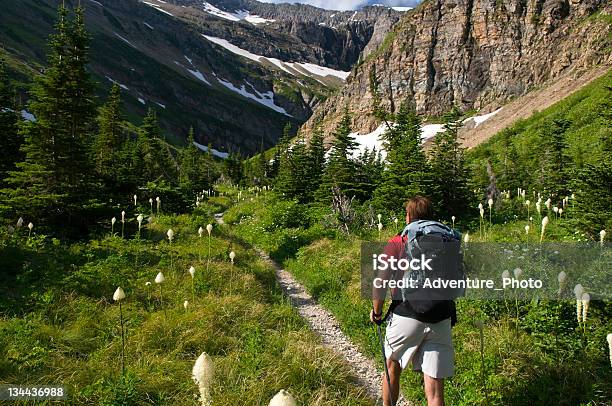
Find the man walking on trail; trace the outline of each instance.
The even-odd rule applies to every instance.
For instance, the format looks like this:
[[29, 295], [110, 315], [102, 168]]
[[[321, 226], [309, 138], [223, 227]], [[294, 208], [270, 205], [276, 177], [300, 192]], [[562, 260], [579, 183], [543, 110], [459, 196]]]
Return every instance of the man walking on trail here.
[[[396, 300], [398, 296], [394, 295], [388, 314], [388, 321], [384, 343], [384, 354], [387, 362], [388, 376], [383, 377], [383, 400], [385, 406], [395, 405], [399, 396], [400, 373], [412, 362], [413, 370], [423, 372], [425, 394], [429, 406], [444, 406], [444, 378], [454, 375], [454, 351], [451, 334], [451, 326], [456, 318], [455, 306], [453, 300], [435, 300], [426, 311], [419, 312], [415, 308], [422, 310], [416, 305], [407, 300]], [[435, 229], [441, 235], [448, 233], [456, 239], [457, 233], [441, 223], [431, 221], [433, 213], [431, 201], [425, 197], [417, 196], [406, 202], [406, 229], [391, 239], [385, 249], [385, 254], [399, 258], [406, 257], [406, 242], [415, 237], [411, 234], [423, 235], [423, 228]], [[383, 312], [384, 298], [375, 295], [370, 316], [371, 321], [378, 325], [384, 322]]]

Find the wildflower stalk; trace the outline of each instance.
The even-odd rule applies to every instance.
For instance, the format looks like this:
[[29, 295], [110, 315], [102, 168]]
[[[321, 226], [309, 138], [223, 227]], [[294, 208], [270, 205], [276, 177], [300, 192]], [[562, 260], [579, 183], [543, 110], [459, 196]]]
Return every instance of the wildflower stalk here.
[[122, 368], [122, 376], [125, 377], [125, 344], [124, 323], [122, 309], [122, 301], [125, 297], [125, 294], [121, 287], [118, 287], [113, 296], [113, 300], [119, 303], [120, 315], [121, 341], [122, 340], [121, 360]]

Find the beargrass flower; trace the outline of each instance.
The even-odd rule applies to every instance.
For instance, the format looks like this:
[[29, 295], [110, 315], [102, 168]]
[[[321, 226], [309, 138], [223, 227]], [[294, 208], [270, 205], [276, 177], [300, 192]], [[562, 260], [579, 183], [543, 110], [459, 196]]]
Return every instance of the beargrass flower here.
[[122, 374], [125, 375], [125, 342], [124, 327], [121, 302], [126, 296], [122, 288], [118, 287], [113, 295], [113, 300], [119, 303], [120, 315], [120, 325], [121, 329], [122, 349], [121, 356], [122, 362]]
[[606, 234], [606, 232], [605, 230], [601, 230], [599, 233], [600, 239], [600, 243], [602, 246], [603, 247], [604, 242]]
[[548, 216], [545, 216], [542, 220], [541, 234], [540, 238], [540, 242], [542, 242], [544, 238], [546, 226], [548, 225], [549, 221]]
[[189, 305], [189, 303], [186, 299], [183, 304], [184, 309], [187, 309]]
[[229, 254], [229, 258], [230, 258], [232, 265], [234, 262], [234, 258], [235, 260], [236, 255], [234, 251], [232, 251]]
[[172, 243], [172, 242], [174, 238], [174, 231], [171, 229], [170, 228], [167, 232], [167, 236], [170, 243]]
[[577, 319], [580, 324], [582, 317], [582, 296], [584, 292], [584, 289], [581, 284], [577, 284], [574, 288], [573, 291], [575, 295], [576, 299], [576, 305]]
[[295, 400], [288, 392], [283, 389], [281, 389], [270, 401], [268, 406], [297, 406], [297, 404]]
[[212, 402], [211, 395], [211, 391], [210, 391], [214, 373], [214, 365], [211, 358], [204, 351], [197, 359], [192, 370], [192, 378], [196, 384], [200, 393], [200, 401], [203, 406], [209, 406]]
[[161, 201], [160, 197], [156, 197], [157, 209], [157, 213], [159, 214], [161, 206]]
[[204, 229], [201, 227], [199, 227], [198, 232], [199, 237], [202, 237], [203, 235]]
[[153, 198], [151, 198], [149, 199], [151, 214], [153, 214]]
[[212, 224], [208, 224], [206, 227], [206, 229], [208, 233], [209, 237], [210, 236], [213, 228], [213, 225]]
[[563, 271], [561, 271], [558, 275], [559, 290], [559, 294], [561, 294], [563, 289], [565, 286], [567, 279], [567, 274]]
[[137, 195], [135, 194], [134, 196], [133, 194], [134, 206], [138, 205], [137, 204]]
[[525, 228], [525, 233], [528, 234], [529, 234], [530, 227], [529, 225], [525, 225], [524, 230]]
[[590, 297], [589, 293], [583, 293], [581, 297], [582, 307], [582, 319], [583, 323], [586, 323], [589, 306], [591, 298]]
[[513, 271], [514, 277], [515, 279], [520, 280], [523, 274], [523, 273], [522, 269], [518, 268], [515, 268]]
[[469, 243], [470, 239], [470, 237], [469, 233], [466, 233], [464, 236], [464, 241], [466, 244]]
[[22, 217], [20, 217], [17, 222], [16, 224], [16, 228], [18, 229], [22, 227], [24, 221]]

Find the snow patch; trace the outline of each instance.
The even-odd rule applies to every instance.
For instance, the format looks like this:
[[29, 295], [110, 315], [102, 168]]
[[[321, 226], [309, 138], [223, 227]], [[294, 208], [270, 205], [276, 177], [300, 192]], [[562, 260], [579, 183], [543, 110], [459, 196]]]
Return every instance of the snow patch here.
[[158, 5], [153, 3], [142, 0], [142, 4], [143, 3], [152, 7], [161, 12], [171, 16], [173, 17], [175, 16], [171, 13], [165, 10]]
[[36, 121], [36, 120], [35, 116], [31, 113], [24, 109], [25, 110], [21, 110], [20, 113], [22, 118], [27, 121], [32, 122]]
[[262, 24], [263, 23], [273, 22], [276, 20], [270, 19], [266, 19], [261, 17], [257, 15], [253, 15], [247, 10], [237, 10], [232, 13], [224, 11], [209, 3], [204, 1], [203, 4], [204, 10], [208, 13], [217, 17], [225, 19], [231, 21], [240, 21], [244, 20], [254, 25]]
[[157, 105], [164, 109], [166, 109], [166, 105], [163, 104], [158, 102], [155, 102]]
[[184, 54], [184, 58], [192, 65], [193, 65], [192, 60], [192, 59], [188, 57], [185, 55]]
[[215, 73], [215, 76], [220, 84], [221, 84], [230, 90], [267, 107], [277, 112], [285, 115], [289, 117], [293, 117], [287, 113], [285, 109], [280, 106], [276, 105], [273, 98], [275, 94], [271, 91], [261, 93], [255, 89], [255, 87], [248, 82], [246, 82], [249, 86], [256, 94], [247, 91], [246, 87], [243, 83], [240, 88], [236, 87], [230, 82], [221, 78], [217, 77]]
[[[382, 137], [387, 129], [387, 125], [383, 123], [373, 131], [369, 133], [360, 135], [359, 132], [351, 133], [358, 145], [353, 154], [353, 158], [357, 158], [361, 154], [367, 150], [370, 151], [375, 148], [377, 152], [380, 152], [382, 159], [386, 159], [386, 152], [383, 145], [383, 141]], [[421, 126], [421, 141], [422, 143], [436, 135], [437, 133], [444, 132], [444, 128], [443, 124], [427, 124]], [[394, 123], [389, 123], [390, 126], [394, 126]]]
[[152, 30], [154, 30], [154, 27], [147, 23], [148, 22], [143, 22], [143, 24], [147, 27]]
[[107, 79], [113, 83], [118, 85], [121, 88], [125, 90], [129, 90], [129, 88], [125, 85], [120, 83], [113, 79], [108, 76], [105, 76], [106, 78]]
[[413, 9], [413, 7], [407, 7], [397, 6], [393, 6], [395, 7], [390, 7], [394, 10], [402, 12], [408, 11]]
[[[223, 152], [221, 152], [213, 148], [211, 150], [212, 155], [218, 157], [222, 159], [226, 159], [229, 157], [229, 153]], [[208, 147], [200, 144], [194, 141], [193, 144], [199, 149], [205, 152], [207, 152], [208, 151]]]
[[186, 69], [194, 76], [201, 81], [210, 86], [211, 84], [206, 79], [200, 71], [196, 69], [197, 70]]
[[103, 3], [102, 5], [99, 1], [93, 0], [88, 0], [90, 1], [102, 7], [103, 7]]
[[259, 63], [269, 62], [276, 66], [280, 69], [296, 77], [296, 72], [304, 76], [308, 76], [316, 78], [316, 76], [322, 77], [333, 76], [345, 81], [351, 72], [340, 71], [310, 63], [290, 62], [285, 62], [275, 58], [271, 58], [255, 54], [234, 45], [225, 39], [209, 36], [202, 34], [209, 41], [221, 46], [231, 52]]
[[113, 33], [120, 39], [125, 42], [132, 47], [136, 49], [138, 49], [135, 45], [130, 42], [130, 41], [123, 37], [119, 34], [115, 32]]
[[144, 99], [139, 97], [138, 100], [141, 104], [145, 105], [146, 103]]
[[498, 109], [490, 113], [478, 116], [473, 116], [468, 118], [463, 121], [464, 124], [470, 121], [470, 120], [474, 121], [475, 125], [474, 126], [476, 127], [495, 115], [500, 111], [503, 109], [501, 108]]

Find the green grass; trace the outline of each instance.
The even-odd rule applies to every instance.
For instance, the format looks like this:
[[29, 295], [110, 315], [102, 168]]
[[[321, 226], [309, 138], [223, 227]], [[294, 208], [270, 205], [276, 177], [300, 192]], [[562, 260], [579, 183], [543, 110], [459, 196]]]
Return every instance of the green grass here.
[[[283, 297], [275, 283], [274, 271], [252, 251], [240, 244], [223, 229], [215, 226], [211, 242], [212, 252], [210, 265], [207, 270], [208, 238], [198, 238], [197, 228], [213, 221], [211, 215], [231, 203], [228, 197], [215, 197], [192, 215], [158, 215], [136, 239], [134, 222], [129, 222], [125, 239], [107, 232], [89, 241], [68, 244], [37, 235], [29, 240], [23, 231], [15, 236], [0, 235], [0, 255], [4, 264], [0, 302], [0, 383], [41, 384], [63, 384], [69, 388], [69, 401], [73, 404], [118, 404], [196, 405], [197, 390], [190, 377], [192, 365], [201, 352], [206, 352], [213, 358], [215, 373], [212, 389], [213, 405], [266, 405], [278, 390], [287, 389], [303, 405], [362, 405], [371, 404], [339, 358], [323, 347]], [[123, 304], [126, 329], [127, 375], [121, 379], [120, 354], [119, 306], [111, 300], [116, 286], [122, 286], [127, 296]], [[146, 286], [161, 270], [165, 276], [162, 307], [159, 286]], [[188, 267], [192, 265], [196, 268], [193, 297]], [[165, 236], [168, 227], [175, 231], [175, 239], [170, 245]], [[229, 263], [228, 254], [231, 249], [237, 253], [235, 267]], [[190, 301], [186, 310], [182, 305], [185, 300]]]
[[[569, 405], [606, 403], [612, 399], [612, 387], [605, 336], [609, 331], [612, 306], [609, 302], [592, 302], [586, 339], [577, 327], [574, 302], [541, 302], [536, 306], [529, 302], [519, 302], [520, 321], [516, 330], [515, 302], [464, 300], [458, 301], [458, 323], [453, 330], [456, 358], [456, 375], [446, 384], [446, 399], [448, 405], [471, 405], [486, 404], [499, 405], [546, 404]], [[376, 360], [380, 358], [375, 330], [367, 318], [371, 303], [360, 295], [360, 241], [378, 239], [376, 231], [365, 232], [360, 236], [343, 236], [325, 229], [310, 211], [300, 206], [299, 211], [270, 192], [252, 201], [247, 200], [229, 209], [225, 217], [237, 234], [248, 241], [267, 250], [291, 272], [323, 306], [332, 312], [339, 321], [342, 329], [366, 354]], [[515, 217], [514, 202], [507, 202], [508, 207], [493, 216], [494, 224], [485, 228], [485, 233], [480, 236], [477, 223], [466, 223], [473, 241], [526, 242], [524, 226], [528, 222]], [[588, 237], [572, 229], [570, 219], [551, 221], [546, 233], [546, 241], [583, 241]], [[406, 372], [403, 376], [403, 392], [408, 398], [424, 404], [421, 375]], [[486, 379], [482, 378], [478, 331], [472, 322], [477, 319], [485, 319], [485, 351]], [[383, 230], [382, 239], [388, 239], [398, 231], [391, 227]], [[530, 242], [538, 241], [538, 227], [532, 224]], [[304, 227], [297, 227], [294, 222], [303, 222]]]

